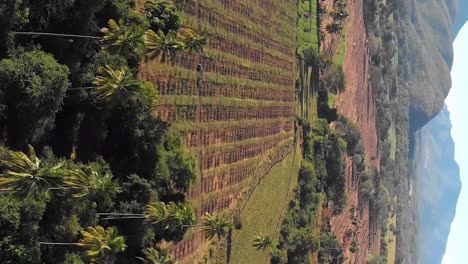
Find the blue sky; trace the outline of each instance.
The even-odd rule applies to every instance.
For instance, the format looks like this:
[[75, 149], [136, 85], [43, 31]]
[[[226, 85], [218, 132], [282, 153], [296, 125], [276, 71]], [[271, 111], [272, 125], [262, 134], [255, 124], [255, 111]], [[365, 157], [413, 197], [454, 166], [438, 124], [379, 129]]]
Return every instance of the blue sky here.
[[453, 85], [449, 95], [445, 101], [451, 114], [452, 129], [451, 133], [455, 143], [455, 159], [460, 167], [460, 171], [462, 184], [462, 188], [457, 206], [456, 215], [451, 227], [446, 251], [442, 263], [445, 264], [468, 264], [466, 256], [468, 248], [468, 124], [468, 28], [468, 23], [466, 23], [458, 35], [454, 43], [455, 57], [451, 73]]

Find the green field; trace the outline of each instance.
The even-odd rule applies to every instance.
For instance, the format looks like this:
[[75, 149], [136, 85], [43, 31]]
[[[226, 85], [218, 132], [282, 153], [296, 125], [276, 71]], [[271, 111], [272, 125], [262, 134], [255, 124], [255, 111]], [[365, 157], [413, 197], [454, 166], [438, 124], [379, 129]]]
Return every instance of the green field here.
[[346, 51], [346, 34], [343, 34], [340, 42], [339, 48], [335, 56], [334, 57], [334, 63], [338, 65], [343, 65], [345, 57]]
[[[301, 0], [299, 7], [299, 13], [300, 17], [299, 22], [299, 43], [300, 47], [313, 46], [318, 46], [317, 23], [316, 14], [317, 6], [317, 2], [313, 0]], [[309, 14], [308, 18], [305, 14]]]
[[[272, 235], [277, 239], [282, 217], [287, 208], [288, 203], [296, 185], [301, 159], [300, 149], [296, 147], [296, 151], [287, 156], [284, 160], [272, 168], [255, 190], [246, 205], [241, 212], [242, 230], [234, 230], [232, 234], [231, 264], [259, 263], [266, 263], [269, 259], [269, 250], [258, 251], [253, 248], [251, 244], [254, 236], [260, 233]], [[226, 263], [226, 248], [220, 248], [216, 254], [216, 257], [213, 263]]]
[[392, 125], [389, 130], [389, 136], [388, 134], [390, 141], [390, 158], [393, 160], [395, 160], [396, 156], [396, 148], [397, 142], [395, 129], [393, 125]]

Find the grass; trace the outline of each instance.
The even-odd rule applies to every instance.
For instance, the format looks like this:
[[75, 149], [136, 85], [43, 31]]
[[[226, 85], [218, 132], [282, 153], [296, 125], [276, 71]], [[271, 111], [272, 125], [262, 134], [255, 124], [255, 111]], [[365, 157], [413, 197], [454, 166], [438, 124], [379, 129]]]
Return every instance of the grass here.
[[395, 129], [393, 125], [392, 125], [389, 130], [388, 134], [390, 141], [390, 158], [393, 160], [397, 159], [396, 158], [396, 148], [397, 142]]
[[[314, 0], [300, 0], [299, 9], [299, 17], [300, 15], [299, 24], [299, 45], [302, 47], [310, 46], [314, 46], [318, 48], [317, 22], [316, 15], [317, 8], [316, 6], [317, 2]], [[308, 18], [303, 15], [308, 12], [310, 15]]]
[[[344, 62], [346, 51], [346, 36], [347, 35], [343, 34], [340, 41], [339, 48], [333, 59], [333, 62], [338, 65], [342, 65], [341, 66], [345, 63]], [[333, 108], [336, 100], [337, 99], [337, 95], [330, 92], [328, 95], [328, 104], [330, 108]]]
[[241, 230], [233, 230], [232, 245], [231, 264], [258, 263], [266, 263], [269, 259], [269, 250], [257, 251], [251, 246], [253, 237], [261, 232], [264, 234], [274, 235], [276, 240], [279, 235], [279, 229], [282, 217], [287, 207], [293, 189], [297, 182], [298, 173], [301, 159], [299, 147], [296, 152], [289, 155], [281, 162], [272, 168], [272, 169], [255, 190], [241, 213], [241, 217], [243, 226]]
[[[390, 230], [390, 225], [393, 224], [393, 225], [396, 229], [396, 212], [393, 217], [389, 219], [387, 229], [388, 227], [388, 230], [385, 238], [388, 244], [387, 247], [387, 254], [388, 252], [387, 259], [387, 263], [391, 264], [395, 263], [396, 251], [396, 235], [392, 232]], [[392, 242], [389, 241], [392, 240]]]
[[328, 97], [328, 104], [330, 108], [333, 108], [336, 100], [337, 99], [337, 95], [333, 93], [329, 92]]
[[343, 34], [340, 42], [339, 48], [333, 60], [335, 64], [339, 65], [343, 65], [345, 57], [346, 51], [346, 34]]

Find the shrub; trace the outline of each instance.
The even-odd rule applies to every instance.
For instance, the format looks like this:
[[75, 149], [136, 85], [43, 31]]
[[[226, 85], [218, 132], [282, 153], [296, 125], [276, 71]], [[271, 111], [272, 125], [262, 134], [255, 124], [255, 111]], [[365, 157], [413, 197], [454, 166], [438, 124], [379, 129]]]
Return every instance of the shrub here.
[[170, 31], [177, 31], [181, 26], [182, 22], [180, 17], [175, 6], [170, 1], [166, 0], [151, 0], [146, 2], [144, 8], [146, 17], [149, 21], [150, 27], [154, 32], [162, 31], [166, 34]]

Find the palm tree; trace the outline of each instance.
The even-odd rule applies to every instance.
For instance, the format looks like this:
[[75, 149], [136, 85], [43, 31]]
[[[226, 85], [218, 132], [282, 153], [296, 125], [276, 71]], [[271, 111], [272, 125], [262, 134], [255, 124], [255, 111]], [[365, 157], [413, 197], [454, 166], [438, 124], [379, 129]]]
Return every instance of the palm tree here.
[[63, 159], [57, 162], [41, 162], [36, 155], [34, 149], [31, 145], [28, 145], [28, 152], [27, 154], [17, 151], [12, 151], [3, 146], [0, 146], [0, 168], [1, 172], [0, 177], [0, 188], [4, 188], [8, 191], [13, 191], [23, 197], [31, 195], [35, 196], [39, 194], [44, 194], [47, 198], [50, 194], [51, 188], [60, 188], [64, 177], [67, 174], [66, 163]]
[[358, 251], [359, 250], [359, 246], [357, 242], [355, 241], [357, 240], [353, 240], [351, 243], [350, 250], [351, 253], [354, 253]]
[[98, 70], [98, 74], [94, 80], [93, 85], [95, 85], [97, 98], [99, 100], [109, 100], [113, 97], [123, 92], [127, 92], [136, 86], [136, 81], [131, 74], [127, 68], [121, 68], [120, 70], [116, 70], [112, 69], [108, 64], [104, 67], [100, 67]]
[[76, 246], [83, 248], [86, 252], [87, 257], [93, 262], [98, 260], [107, 256], [111, 253], [116, 253], [125, 251], [127, 246], [125, 243], [125, 239], [123, 236], [119, 236], [116, 227], [109, 227], [105, 230], [102, 226], [98, 226], [95, 228], [89, 227], [84, 231], [80, 232], [82, 237], [78, 243], [45, 242], [39, 242], [40, 245]]
[[227, 218], [222, 216], [216, 215], [212, 215], [208, 213], [207, 212], [203, 219], [204, 220], [202, 225], [205, 235], [208, 239], [212, 239], [216, 236], [219, 240], [224, 237], [226, 237], [229, 232], [230, 229], [232, 229], [233, 225]]
[[96, 228], [88, 227], [86, 231], [81, 231], [82, 239], [76, 244], [86, 250], [86, 254], [90, 259], [92, 261], [96, 261], [96, 260], [105, 256], [110, 253], [116, 253], [125, 251], [126, 248], [125, 239], [123, 236], [119, 236], [116, 228], [112, 227], [105, 229], [101, 226], [97, 226]]
[[163, 202], [155, 202], [148, 205], [147, 206], [144, 214], [122, 213], [98, 213], [99, 216], [105, 216], [103, 220], [133, 219], [145, 219], [147, 223], [158, 226], [165, 230], [170, 231], [179, 231], [189, 227], [194, 227], [195, 221], [196, 220], [195, 215], [192, 209], [183, 205], [180, 205], [173, 202], [166, 204]]
[[120, 192], [120, 188], [118, 184], [114, 182], [110, 173], [106, 172], [102, 172], [95, 168], [92, 168], [92, 166], [86, 166], [82, 165], [83, 168], [75, 168], [70, 170], [69, 175], [64, 181], [64, 186], [70, 188], [73, 197], [78, 199], [85, 198], [89, 198], [102, 197], [106, 201], [110, 201], [114, 198], [116, 194]]
[[196, 33], [193, 29], [185, 28], [181, 29], [178, 33], [179, 37], [184, 44], [185, 45], [185, 49], [191, 52], [199, 54], [202, 54], [203, 52], [204, 47], [207, 43], [207, 38], [205, 33], [199, 34]]
[[340, 33], [342, 30], [343, 28], [344, 27], [338, 24], [333, 22], [333, 23], [327, 25], [326, 28], [327, 32], [331, 34], [333, 34]]
[[144, 258], [138, 257], [138, 259], [142, 261], [145, 264], [173, 264], [175, 263], [172, 258], [172, 256], [165, 253], [161, 252], [154, 248], [146, 248], [142, 251], [144, 255]]
[[149, 59], [154, 59], [161, 56], [161, 62], [165, 63], [168, 56], [172, 60], [175, 58], [178, 52], [184, 49], [184, 43], [177, 40], [175, 31], [170, 31], [166, 34], [160, 30], [157, 33], [149, 29], [145, 34], [145, 38], [146, 56]]
[[125, 25], [123, 20], [121, 19], [117, 22], [111, 18], [108, 23], [108, 27], [101, 28], [101, 31], [104, 35], [102, 40], [105, 47], [108, 51], [116, 54], [120, 54], [125, 57], [127, 57], [131, 54], [139, 53], [143, 48], [143, 37], [144, 33], [140, 27], [134, 25], [128, 26]]
[[259, 235], [254, 237], [252, 245], [255, 249], [260, 250], [264, 250], [271, 247], [273, 244], [273, 240], [269, 235], [265, 235], [261, 233]]
[[148, 205], [146, 209], [144, 214], [146, 221], [154, 225], [160, 226], [164, 230], [172, 231], [181, 230], [194, 225], [195, 221], [195, 215], [192, 209], [184, 206], [183, 205], [179, 205], [173, 202], [169, 202], [167, 205], [162, 202], [156, 202]]

